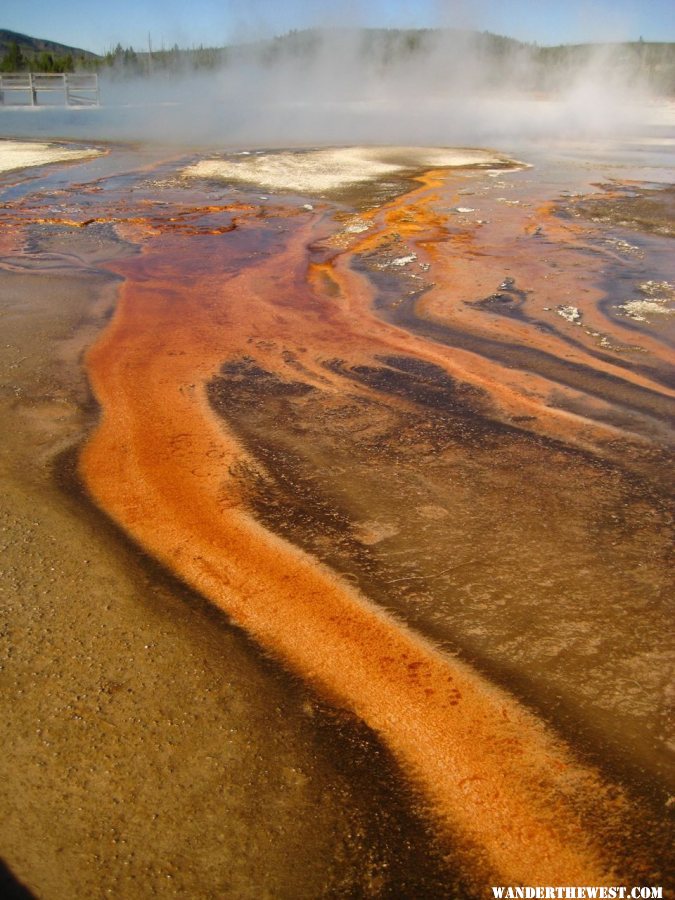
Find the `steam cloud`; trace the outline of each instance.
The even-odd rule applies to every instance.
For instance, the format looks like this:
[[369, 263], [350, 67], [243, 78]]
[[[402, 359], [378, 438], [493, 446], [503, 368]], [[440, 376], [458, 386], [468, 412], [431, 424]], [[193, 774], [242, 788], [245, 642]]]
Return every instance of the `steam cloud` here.
[[[102, 78], [102, 109], [90, 110], [3, 111], [3, 116], [18, 118], [15, 133], [125, 140], [144, 140], [219, 147], [277, 147], [367, 144], [506, 146], [553, 139], [576, 140], [626, 136], [643, 123], [650, 101], [644, 61], [626, 60], [625, 44], [573, 49], [557, 57], [552, 49], [543, 61], [533, 47], [475, 32], [447, 29], [414, 32], [365, 29], [331, 29], [292, 33], [285, 38], [230, 49], [216, 68], [203, 71], [191, 66], [186, 55], [169, 71], [156, 68], [132, 79], [113, 72]], [[153, 61], [146, 58], [140, 64], [150, 70]]]

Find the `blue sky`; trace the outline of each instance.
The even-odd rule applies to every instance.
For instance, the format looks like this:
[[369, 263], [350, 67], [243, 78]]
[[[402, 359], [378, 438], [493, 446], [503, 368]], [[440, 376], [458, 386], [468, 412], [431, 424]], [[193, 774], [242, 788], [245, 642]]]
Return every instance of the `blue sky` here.
[[153, 47], [216, 45], [313, 26], [345, 24], [390, 27], [417, 27], [452, 26], [478, 28], [542, 44], [634, 39], [675, 41], [675, 0], [498, 0], [320, 0], [121, 0], [93, 3], [89, 0], [3, 0], [0, 18], [1, 27], [99, 52], [112, 48], [117, 42], [145, 50], [150, 34]]

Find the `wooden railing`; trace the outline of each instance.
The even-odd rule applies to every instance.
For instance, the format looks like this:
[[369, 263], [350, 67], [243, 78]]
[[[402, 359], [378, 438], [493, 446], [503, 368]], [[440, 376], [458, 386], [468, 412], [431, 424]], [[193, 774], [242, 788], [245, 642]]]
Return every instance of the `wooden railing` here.
[[69, 106], [97, 106], [100, 102], [98, 74], [83, 74], [9, 73], [0, 75], [0, 105], [20, 105], [24, 106], [55, 105], [45, 103], [46, 95], [58, 92], [62, 95], [62, 102]]

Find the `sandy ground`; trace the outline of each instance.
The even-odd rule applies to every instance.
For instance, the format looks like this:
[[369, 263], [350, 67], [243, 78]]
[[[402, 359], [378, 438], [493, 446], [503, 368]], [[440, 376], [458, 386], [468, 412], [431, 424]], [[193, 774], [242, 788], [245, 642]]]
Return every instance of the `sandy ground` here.
[[102, 155], [102, 151], [94, 149], [74, 149], [51, 143], [25, 142], [10, 140], [0, 140], [0, 172], [15, 170], [58, 162], [81, 160]]
[[500, 154], [484, 150], [468, 149], [406, 147], [351, 147], [344, 148], [258, 154], [243, 153], [234, 158], [203, 160], [183, 170], [183, 174], [190, 177], [211, 178], [239, 182], [254, 183], [268, 189], [292, 191], [312, 194], [339, 190], [349, 186], [388, 177], [394, 177], [410, 171], [432, 168], [451, 168], [471, 166], [493, 166], [510, 162], [507, 158]]

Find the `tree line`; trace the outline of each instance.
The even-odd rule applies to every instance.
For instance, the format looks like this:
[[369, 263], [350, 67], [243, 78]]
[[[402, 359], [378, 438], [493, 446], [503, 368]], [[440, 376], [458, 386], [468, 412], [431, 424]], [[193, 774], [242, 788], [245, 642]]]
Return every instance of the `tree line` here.
[[73, 72], [77, 63], [79, 69], [82, 57], [78, 60], [74, 59], [72, 53], [59, 54], [47, 51], [30, 55], [24, 54], [17, 42], [12, 41], [0, 62], [0, 72], [23, 72], [58, 73]]
[[75, 71], [96, 72], [107, 69], [120, 74], [140, 75], [155, 72], [178, 72], [188, 69], [215, 69], [225, 62], [226, 50], [222, 49], [200, 47], [183, 51], [176, 45], [168, 50], [163, 49], [151, 52], [137, 52], [131, 47], [124, 48], [120, 43], [102, 56], [88, 55], [75, 55], [71, 52], [59, 53], [53, 51], [25, 52], [17, 42], [12, 41], [0, 61], [0, 72], [70, 73]]

